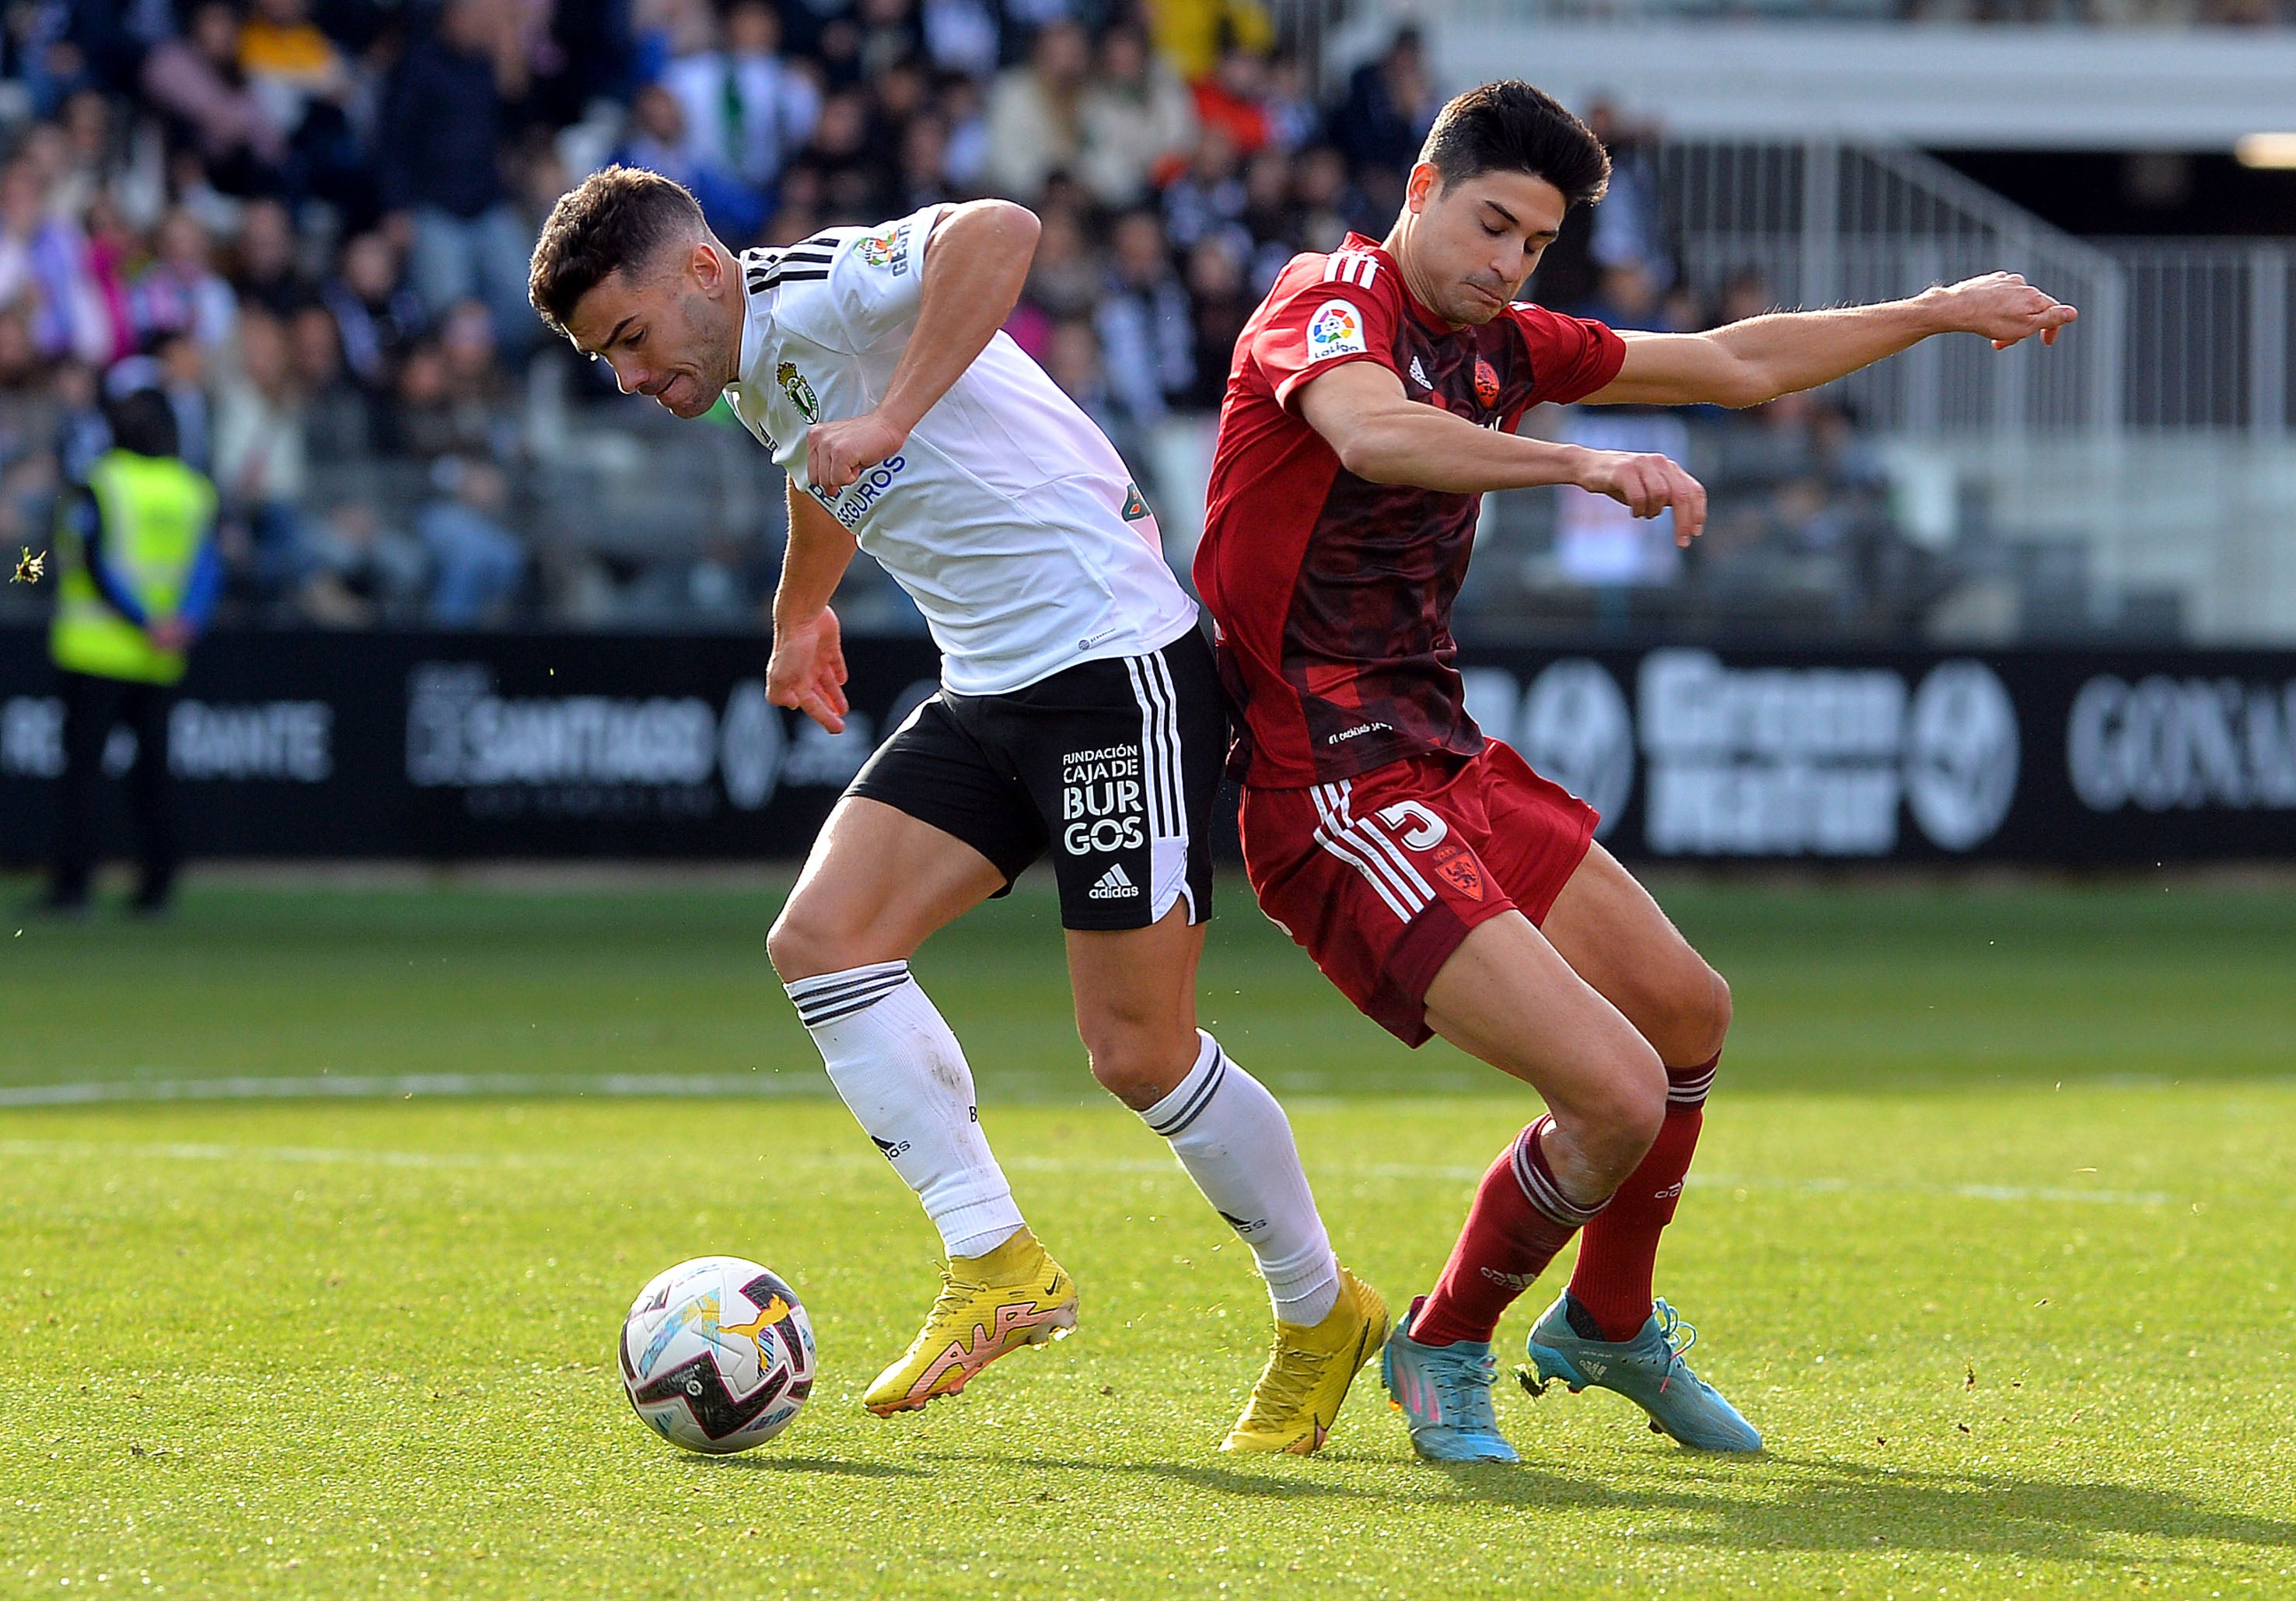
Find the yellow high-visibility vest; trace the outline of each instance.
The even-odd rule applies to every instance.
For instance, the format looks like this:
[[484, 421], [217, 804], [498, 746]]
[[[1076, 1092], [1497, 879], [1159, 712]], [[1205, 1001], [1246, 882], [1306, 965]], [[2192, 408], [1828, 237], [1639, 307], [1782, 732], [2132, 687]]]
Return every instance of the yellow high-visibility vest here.
[[[107, 562], [152, 620], [172, 617], [180, 606], [200, 551], [215, 517], [217, 493], [208, 479], [174, 457], [147, 457], [116, 447], [101, 457], [88, 477], [101, 521]], [[55, 545], [59, 581], [58, 603], [49, 635], [52, 658], [62, 669], [104, 677], [165, 685], [179, 681], [186, 669], [183, 652], [158, 649], [146, 631], [108, 604], [91, 572], [80, 533], [69, 516], [59, 516]]]

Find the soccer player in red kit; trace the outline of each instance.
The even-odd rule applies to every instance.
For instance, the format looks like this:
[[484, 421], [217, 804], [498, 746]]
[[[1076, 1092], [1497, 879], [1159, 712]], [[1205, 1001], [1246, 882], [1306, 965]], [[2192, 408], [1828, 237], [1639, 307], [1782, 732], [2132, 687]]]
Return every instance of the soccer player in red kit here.
[[1225, 401], [1194, 579], [1218, 626], [1221, 674], [1242, 714], [1230, 768], [1244, 787], [1241, 819], [1247, 872], [1263, 907], [1366, 1014], [1414, 1047], [1436, 1034], [1533, 1086], [1548, 1107], [1491, 1164], [1441, 1277], [1398, 1325], [1383, 1353], [1384, 1382], [1429, 1459], [1514, 1461], [1490, 1404], [1496, 1323], [1575, 1232], [1586, 1234], [1572, 1279], [1529, 1337], [1537, 1383], [1612, 1388], [1643, 1406], [1657, 1429], [1693, 1448], [1754, 1451], [1761, 1436], [1681, 1360], [1692, 1334], [1652, 1293], [1652, 1263], [1689, 1166], [1732, 1011], [1728, 989], [1593, 835], [1596, 813], [1480, 732], [1465, 712], [1449, 625], [1484, 491], [1566, 482], [1615, 498], [1645, 518], [1671, 510], [1678, 542], [1695, 538], [1706, 515], [1703, 489], [1671, 460], [1538, 441], [1513, 431], [1538, 402], [1753, 405], [1836, 379], [1938, 333], [1974, 333], [2004, 348], [2037, 333], [2047, 343], [2077, 314], [2013, 275], [1996, 274], [1887, 304], [1760, 316], [1699, 335], [1623, 333], [1515, 300], [1569, 206], [1601, 195], [1608, 158], [1578, 119], [1527, 83], [1483, 85], [1444, 107], [1409, 177], [1405, 208], [1384, 242], [1354, 234], [1336, 252], [1293, 259], [1240, 337]]

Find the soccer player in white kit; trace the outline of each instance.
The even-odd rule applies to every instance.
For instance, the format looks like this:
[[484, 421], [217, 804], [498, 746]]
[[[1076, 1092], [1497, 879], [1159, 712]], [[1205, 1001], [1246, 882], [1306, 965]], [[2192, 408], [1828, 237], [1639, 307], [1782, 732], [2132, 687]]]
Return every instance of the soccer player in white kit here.
[[875, 229], [834, 228], [790, 248], [734, 253], [711, 234], [690, 193], [659, 175], [611, 167], [559, 200], [533, 254], [531, 297], [546, 323], [679, 417], [700, 417], [721, 395], [789, 474], [790, 535], [775, 613], [768, 695], [837, 733], [848, 710], [838, 622], [827, 603], [857, 546], [875, 557], [918, 603], [943, 654], [942, 687], [882, 745], [832, 810], [768, 940], [769, 953], [842, 1098], [939, 1227], [949, 1259], [941, 1291], [914, 1343], [868, 1387], [863, 1404], [885, 1416], [955, 1392], [997, 1356], [1056, 1337], [1076, 1323], [1076, 1290], [1025, 1223], [980, 1128], [971, 1072], [958, 1042], [906, 967], [917, 946], [1049, 851], [1059, 888], [1078, 1030], [1097, 1080], [1141, 1114], [1255, 1254], [1277, 1319], [1273, 1353], [1223, 1449], [1308, 1453], [1321, 1446], [1356, 1372], [1387, 1336], [1386, 1306], [1333, 1257], [1280, 1105], [1195, 1024], [1194, 979], [1210, 907], [1210, 818], [1226, 740], [1223, 701], [1194, 605], [1163, 563], [1155, 521], [1111, 445], [1001, 329], [1025, 280], [1038, 227], [1030, 212], [1001, 201], [933, 206]]

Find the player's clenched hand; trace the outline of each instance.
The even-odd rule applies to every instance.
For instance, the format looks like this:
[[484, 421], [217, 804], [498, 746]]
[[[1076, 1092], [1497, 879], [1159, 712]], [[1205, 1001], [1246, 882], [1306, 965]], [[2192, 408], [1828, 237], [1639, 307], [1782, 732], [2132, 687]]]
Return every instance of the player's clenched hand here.
[[1652, 518], [1669, 509], [1673, 510], [1675, 543], [1685, 547], [1702, 531], [1707, 514], [1707, 495], [1702, 486], [1684, 468], [1660, 454], [1588, 451], [1587, 469], [1577, 481], [1582, 489], [1619, 500], [1638, 518]]
[[832, 612], [824, 606], [811, 620], [776, 630], [767, 671], [767, 699], [775, 705], [800, 710], [831, 734], [841, 733], [849, 705], [842, 686], [847, 678], [839, 624]]
[[1932, 291], [1941, 297], [1952, 330], [1979, 334], [1990, 340], [1997, 350], [2007, 349], [2037, 333], [2045, 344], [2054, 344], [2060, 330], [2078, 318], [2078, 311], [2029, 283], [2019, 275], [1997, 271]]
[[816, 423], [809, 428], [807, 439], [808, 479], [816, 489], [834, 495], [854, 482], [865, 469], [881, 463], [899, 450], [906, 436], [873, 411], [857, 417]]

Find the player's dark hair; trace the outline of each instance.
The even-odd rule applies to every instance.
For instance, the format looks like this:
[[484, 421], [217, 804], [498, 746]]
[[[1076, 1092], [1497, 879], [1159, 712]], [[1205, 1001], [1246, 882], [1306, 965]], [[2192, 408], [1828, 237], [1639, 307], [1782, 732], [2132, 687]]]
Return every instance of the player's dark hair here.
[[174, 409], [164, 392], [153, 388], [140, 388], [109, 403], [105, 408], [113, 442], [119, 447], [145, 457], [169, 457], [178, 454], [180, 428]]
[[1561, 192], [1569, 206], [1600, 200], [1607, 186], [1611, 165], [1602, 144], [1580, 119], [1544, 92], [1517, 78], [1485, 84], [1456, 96], [1439, 111], [1418, 159], [1436, 167], [1445, 190], [1491, 170], [1521, 171], [1546, 181]]
[[546, 324], [560, 335], [583, 297], [616, 271], [640, 266], [664, 244], [683, 238], [698, 238], [708, 232], [702, 212], [693, 194], [678, 183], [654, 172], [613, 165], [595, 173], [558, 200], [542, 230], [529, 264], [529, 300]]

